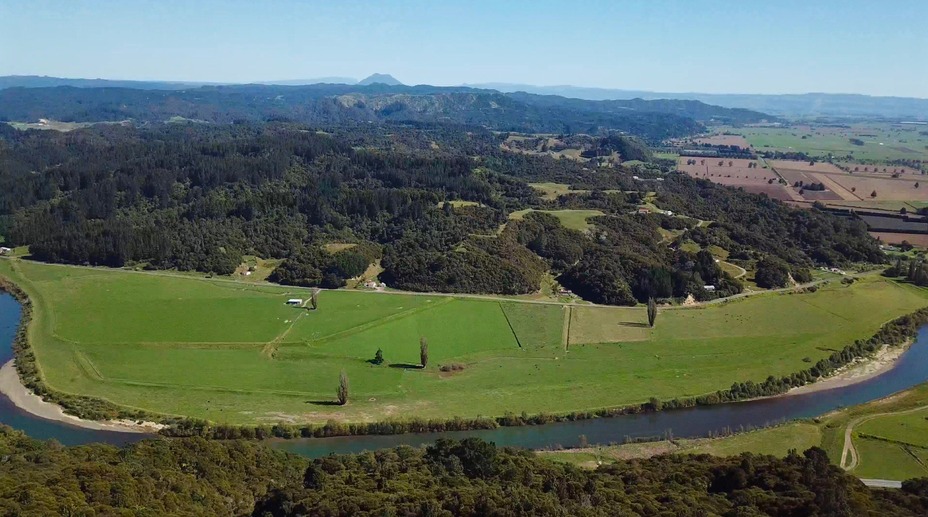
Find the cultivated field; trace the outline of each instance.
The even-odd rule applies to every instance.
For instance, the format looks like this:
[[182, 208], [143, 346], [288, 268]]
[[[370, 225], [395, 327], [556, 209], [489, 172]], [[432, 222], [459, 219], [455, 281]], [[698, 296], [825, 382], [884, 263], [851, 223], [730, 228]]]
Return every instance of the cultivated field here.
[[750, 143], [741, 135], [732, 135], [719, 134], [711, 136], [692, 139], [695, 144], [706, 144], [716, 146], [737, 146], [747, 150], [750, 146]]
[[[869, 172], [855, 172], [852, 167], [849, 172], [831, 163], [798, 161], [772, 160], [770, 164], [777, 174], [784, 179], [793, 191], [798, 191], [797, 182], [807, 185], [821, 183], [827, 189], [823, 191], [804, 190], [802, 198], [809, 201], [846, 201], [857, 202], [864, 201], [876, 203], [897, 202], [912, 202], [921, 203], [928, 202], [928, 190], [921, 187], [926, 178], [920, 174], [905, 173], [894, 177], [892, 173], [873, 172], [873, 166], [868, 166]], [[894, 169], [888, 166], [889, 172]]]
[[[433, 418], [500, 416], [507, 412], [558, 413], [702, 394], [729, 387], [733, 382], [764, 379], [797, 371], [856, 339], [869, 336], [885, 321], [928, 304], [928, 292], [872, 276], [847, 287], [836, 283], [807, 294], [762, 294], [734, 302], [697, 308], [662, 309], [655, 330], [645, 327], [645, 308], [605, 308], [460, 297], [345, 291], [322, 291], [317, 311], [284, 305], [289, 297], [307, 298], [308, 290], [216, 279], [37, 264], [19, 260], [0, 260], [0, 273], [21, 285], [35, 301], [35, 318], [29, 334], [43, 375], [54, 390], [103, 398], [123, 406], [232, 423], [358, 421], [416, 417]], [[332, 405], [338, 376], [343, 369], [351, 380], [351, 401], [346, 407]], [[420, 336], [429, 339], [429, 368], [418, 369]], [[382, 347], [386, 364], [377, 367], [367, 362]], [[462, 371], [442, 372], [439, 365], [462, 364]]]
[[[779, 183], [779, 177], [773, 170], [764, 167], [764, 163], [756, 160], [690, 157], [681, 156], [678, 160], [677, 169], [691, 176], [702, 179], [706, 179], [718, 184], [739, 188], [752, 193], [765, 193], [771, 198], [783, 200], [803, 200], [800, 196]], [[756, 163], [757, 167], [748, 167], [751, 163]], [[687, 163], [695, 160], [695, 164]]]
[[883, 243], [888, 244], [900, 244], [904, 241], [921, 248], [928, 248], [928, 234], [900, 233], [878, 232], [870, 232], [870, 235], [878, 239]]

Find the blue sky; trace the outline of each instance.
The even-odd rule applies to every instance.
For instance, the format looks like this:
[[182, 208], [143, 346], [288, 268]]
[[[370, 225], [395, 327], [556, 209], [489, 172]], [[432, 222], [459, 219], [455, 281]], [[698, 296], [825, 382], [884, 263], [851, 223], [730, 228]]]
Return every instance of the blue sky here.
[[337, 1], [97, 0], [3, 0], [0, 4], [0, 75], [29, 74], [81, 77], [237, 82], [341, 76], [360, 78], [375, 72], [391, 73], [404, 83], [448, 85], [488, 82], [588, 86], [680, 92], [761, 93], [841, 92], [928, 97], [928, 0], [828, 0], [534, 1]]

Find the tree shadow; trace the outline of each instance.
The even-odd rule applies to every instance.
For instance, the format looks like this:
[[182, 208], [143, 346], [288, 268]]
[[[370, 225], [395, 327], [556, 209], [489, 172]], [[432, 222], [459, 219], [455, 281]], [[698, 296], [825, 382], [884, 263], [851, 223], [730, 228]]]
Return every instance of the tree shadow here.
[[369, 359], [365, 361], [365, 362], [375, 366], [379, 366], [383, 365], [383, 362], [377, 362], [377, 360], [375, 359]]
[[620, 322], [619, 325], [622, 326], [636, 328], [650, 328], [650, 327], [647, 323], [635, 322]]
[[390, 368], [413, 369], [422, 369], [422, 366], [420, 364], [398, 363], [392, 363], [388, 365]]
[[330, 400], [309, 400], [304, 402], [311, 405], [326, 406], [337, 406], [341, 405], [338, 401]]

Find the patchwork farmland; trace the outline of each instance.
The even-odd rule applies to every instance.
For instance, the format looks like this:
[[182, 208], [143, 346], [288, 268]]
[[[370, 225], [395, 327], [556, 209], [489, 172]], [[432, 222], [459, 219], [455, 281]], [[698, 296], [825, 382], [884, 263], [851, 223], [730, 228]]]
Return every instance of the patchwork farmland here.
[[[773, 168], [787, 183], [795, 189], [797, 184], [807, 185], [819, 183], [825, 186], [825, 191], [811, 192], [807, 189], [802, 197], [809, 201], [821, 200], [838, 201], [910, 201], [923, 202], [928, 201], [928, 191], [920, 185], [925, 181], [921, 174], [913, 174], [910, 168], [906, 174], [898, 172], [903, 167], [896, 167], [897, 173], [888, 172], [883, 174], [882, 170], [892, 171], [894, 167], [880, 167], [880, 173], [873, 172], [874, 166], [851, 166], [848, 170], [827, 162], [814, 162], [775, 160], [769, 162]], [[866, 167], [871, 172], [854, 172], [855, 168], [862, 170]]]
[[692, 177], [709, 180], [714, 183], [743, 189], [748, 192], [760, 194], [766, 194], [771, 198], [783, 200], [802, 200], [799, 196], [795, 195], [780, 182], [776, 172], [765, 166], [762, 161], [745, 159], [691, 157], [681, 156], [678, 160], [678, 169]]

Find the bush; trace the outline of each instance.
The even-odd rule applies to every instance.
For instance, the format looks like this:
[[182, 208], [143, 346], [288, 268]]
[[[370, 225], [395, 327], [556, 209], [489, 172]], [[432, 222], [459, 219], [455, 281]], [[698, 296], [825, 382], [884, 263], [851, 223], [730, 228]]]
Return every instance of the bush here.
[[789, 278], [789, 269], [784, 261], [768, 256], [758, 261], [755, 276], [755, 281], [759, 287], [766, 288], [779, 288], [784, 287], [788, 284]]

